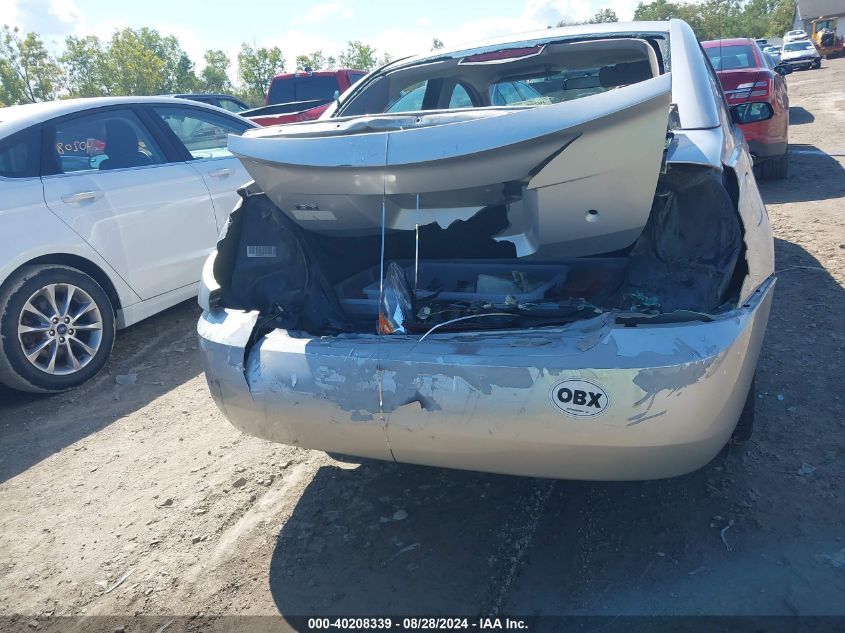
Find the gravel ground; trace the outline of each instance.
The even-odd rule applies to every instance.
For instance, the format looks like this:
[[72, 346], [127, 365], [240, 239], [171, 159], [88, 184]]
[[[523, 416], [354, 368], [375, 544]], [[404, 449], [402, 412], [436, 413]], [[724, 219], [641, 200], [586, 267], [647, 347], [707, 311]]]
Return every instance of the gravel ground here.
[[[779, 280], [757, 380], [757, 429], [752, 443], [732, 448], [699, 472], [671, 480], [636, 483], [599, 483], [535, 480], [378, 463], [342, 463], [322, 453], [274, 445], [239, 434], [225, 421], [209, 397], [200, 366], [194, 328], [200, 310], [190, 301], [120, 333], [108, 369], [82, 389], [45, 399], [0, 390], [0, 615], [24, 614], [26, 621], [56, 615], [493, 613], [522, 614], [845, 614], [845, 433], [843, 365], [845, 346], [845, 61], [826, 61], [821, 69], [788, 76], [792, 105], [790, 179], [761, 186], [775, 229]], [[116, 377], [137, 374], [134, 384], [117, 384]]]

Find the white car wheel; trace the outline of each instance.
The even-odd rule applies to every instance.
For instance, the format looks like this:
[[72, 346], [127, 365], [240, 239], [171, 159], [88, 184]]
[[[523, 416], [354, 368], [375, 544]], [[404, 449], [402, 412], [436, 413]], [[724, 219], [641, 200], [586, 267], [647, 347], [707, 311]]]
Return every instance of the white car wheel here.
[[15, 389], [38, 392], [58, 392], [74, 387], [89, 379], [103, 367], [110, 353], [115, 334], [115, 323], [112, 305], [106, 293], [94, 279], [79, 270], [65, 266], [48, 265], [24, 267], [9, 280], [0, 298], [0, 327], [2, 350], [0, 357], [0, 381]]

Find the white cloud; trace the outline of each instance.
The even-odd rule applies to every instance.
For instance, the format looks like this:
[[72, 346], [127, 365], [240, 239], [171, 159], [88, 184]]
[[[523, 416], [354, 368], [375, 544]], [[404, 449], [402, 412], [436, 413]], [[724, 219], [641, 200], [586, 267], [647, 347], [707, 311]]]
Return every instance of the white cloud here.
[[301, 18], [302, 22], [318, 24], [329, 18], [335, 18], [340, 17], [347, 18], [353, 16], [353, 11], [339, 3], [324, 3], [313, 5]]
[[9, 25], [10, 26], [18, 26], [18, 15], [17, 0], [0, 0], [0, 19], [0, 23]]
[[59, 21], [66, 24], [69, 23], [73, 23], [81, 19], [82, 14], [78, 6], [71, 0], [50, 0], [50, 11]]
[[426, 16], [420, 16], [404, 26], [392, 26], [371, 35], [357, 35], [352, 30], [342, 42], [325, 37], [310, 25], [325, 20], [337, 18], [342, 6], [334, 2], [315, 5], [300, 19], [309, 25], [281, 32], [271, 40], [260, 41], [259, 46], [279, 46], [283, 52], [288, 70], [294, 70], [296, 56], [320, 50], [326, 55], [337, 56], [345, 47], [347, 39], [359, 39], [375, 47], [379, 56], [386, 52], [397, 58], [428, 51], [434, 38], [438, 38], [450, 47], [511, 33], [539, 30], [556, 25], [560, 20], [577, 21], [589, 19], [601, 8], [609, 7], [614, 9], [622, 20], [631, 20], [637, 0], [525, 0], [522, 10], [517, 16], [504, 16], [484, 15], [459, 24], [446, 20], [434, 20]]
[[186, 52], [195, 63], [198, 72], [205, 66], [204, 53], [208, 48], [214, 48], [208, 41], [204, 41], [195, 31], [184, 27], [163, 23], [159, 23], [151, 26], [164, 36], [175, 36], [183, 50]]
[[10, 25], [19, 27], [24, 32], [37, 32], [46, 38], [55, 37], [62, 37], [72, 31], [82, 18], [82, 13], [73, 0], [0, 0], [0, 13], [3, 17], [1, 21]]
[[425, 17], [415, 20], [416, 28], [395, 27], [385, 30], [366, 40], [378, 48], [380, 54], [385, 51], [390, 52], [395, 58], [428, 51], [434, 37], [441, 39], [447, 47], [454, 47], [484, 39], [503, 35], [544, 29], [561, 21], [583, 21], [589, 19], [600, 9], [610, 7], [616, 12], [620, 20], [627, 21], [632, 19], [638, 0], [526, 0], [522, 10], [517, 16], [482, 16], [462, 24], [455, 25], [445, 21], [449, 25], [446, 29]]

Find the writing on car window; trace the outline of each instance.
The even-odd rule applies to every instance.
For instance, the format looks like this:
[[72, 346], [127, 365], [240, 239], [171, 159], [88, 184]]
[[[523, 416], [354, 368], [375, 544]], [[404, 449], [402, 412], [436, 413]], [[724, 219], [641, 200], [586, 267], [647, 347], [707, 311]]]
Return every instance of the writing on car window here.
[[61, 121], [55, 125], [52, 145], [55, 149], [54, 160], [54, 170], [63, 173], [96, 170], [100, 171], [148, 166], [166, 162], [165, 156], [152, 139], [146, 129], [132, 111], [105, 111]]

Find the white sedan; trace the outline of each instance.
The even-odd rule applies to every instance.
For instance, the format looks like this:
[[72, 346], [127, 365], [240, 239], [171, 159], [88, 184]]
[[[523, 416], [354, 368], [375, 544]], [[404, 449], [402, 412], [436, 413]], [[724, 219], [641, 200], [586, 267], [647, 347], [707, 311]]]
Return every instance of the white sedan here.
[[785, 43], [802, 40], [808, 39], [808, 34], [803, 30], [793, 30], [788, 32], [784, 35], [783, 42]]
[[109, 355], [118, 330], [196, 295], [202, 267], [238, 198], [237, 189], [251, 179], [238, 160], [226, 150], [228, 134], [240, 135], [255, 124], [219, 108], [167, 98], [120, 97], [70, 100], [0, 108], [0, 382], [19, 390], [53, 393], [77, 386], [101, 370]]

